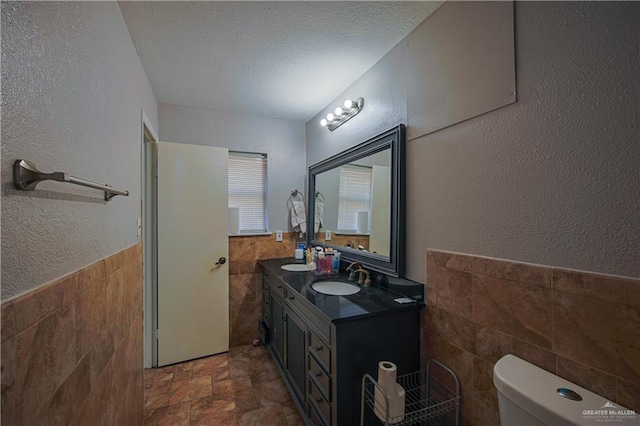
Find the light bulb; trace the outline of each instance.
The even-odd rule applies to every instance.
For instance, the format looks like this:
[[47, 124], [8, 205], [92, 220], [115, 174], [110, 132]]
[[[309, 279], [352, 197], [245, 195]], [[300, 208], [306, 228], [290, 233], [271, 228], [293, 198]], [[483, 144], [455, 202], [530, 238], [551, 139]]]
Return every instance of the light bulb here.
[[333, 113], [328, 113], [326, 117], [329, 122], [333, 121], [335, 117]]
[[321, 126], [326, 127], [328, 123], [329, 122], [325, 119], [322, 119], [320, 122]]
[[339, 107], [337, 107], [334, 112], [336, 116], [341, 116], [345, 113], [344, 112], [343, 108]]
[[356, 102], [351, 101], [353, 100], [347, 99], [344, 103], [345, 108], [350, 109], [356, 106], [355, 103]]

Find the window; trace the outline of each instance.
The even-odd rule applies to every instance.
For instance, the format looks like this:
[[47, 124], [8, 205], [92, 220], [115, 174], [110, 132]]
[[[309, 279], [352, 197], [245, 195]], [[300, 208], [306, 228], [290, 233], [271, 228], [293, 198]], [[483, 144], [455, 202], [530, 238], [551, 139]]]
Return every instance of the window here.
[[267, 206], [266, 202], [267, 188], [267, 154], [246, 153], [230, 151], [228, 159], [228, 201], [229, 207], [239, 207], [239, 232], [244, 233], [267, 232]]
[[370, 212], [371, 201], [372, 169], [368, 167], [349, 165], [340, 168], [339, 200], [338, 207], [338, 220], [337, 229], [345, 231], [355, 231], [357, 228], [357, 219], [358, 211]]

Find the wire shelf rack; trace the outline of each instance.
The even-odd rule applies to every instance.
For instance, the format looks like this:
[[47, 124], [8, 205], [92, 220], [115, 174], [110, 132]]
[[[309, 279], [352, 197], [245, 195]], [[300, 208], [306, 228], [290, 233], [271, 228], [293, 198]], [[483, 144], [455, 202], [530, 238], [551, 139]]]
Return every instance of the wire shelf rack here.
[[367, 374], [363, 375], [362, 384], [361, 413], [361, 426], [393, 425], [397, 426], [414, 425], [442, 425], [459, 424], [460, 397], [460, 385], [456, 374], [449, 368], [435, 359], [430, 359], [425, 368], [419, 371], [397, 377], [397, 383], [405, 389], [405, 406], [403, 416], [389, 417], [389, 400], [383, 388], [374, 378]]

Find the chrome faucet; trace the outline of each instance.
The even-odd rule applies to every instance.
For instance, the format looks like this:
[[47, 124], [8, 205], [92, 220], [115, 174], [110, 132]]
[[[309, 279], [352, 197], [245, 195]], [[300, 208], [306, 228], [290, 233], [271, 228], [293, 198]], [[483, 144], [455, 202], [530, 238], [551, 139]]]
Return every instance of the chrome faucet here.
[[362, 268], [360, 268], [355, 270], [354, 269], [353, 273], [359, 273], [359, 275], [358, 284], [362, 285], [365, 287], [369, 287], [371, 284], [372, 280], [371, 280], [369, 271], [366, 270]]
[[354, 262], [348, 266], [346, 270], [349, 274], [348, 280], [353, 281], [356, 279], [356, 274], [355, 270], [362, 269], [362, 265], [358, 262]]

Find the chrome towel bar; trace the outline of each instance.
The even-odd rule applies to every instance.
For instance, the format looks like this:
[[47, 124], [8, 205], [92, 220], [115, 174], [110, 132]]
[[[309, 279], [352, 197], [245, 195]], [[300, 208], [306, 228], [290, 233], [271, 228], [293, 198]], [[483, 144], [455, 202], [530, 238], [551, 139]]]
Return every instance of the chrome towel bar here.
[[79, 185], [104, 191], [104, 200], [109, 201], [116, 195], [128, 196], [129, 192], [125, 190], [117, 189], [109, 186], [96, 183], [83, 179], [75, 177], [63, 172], [46, 173], [39, 171], [34, 163], [25, 160], [17, 159], [13, 165], [13, 178], [15, 188], [26, 191], [31, 191], [35, 190], [36, 185], [42, 181], [51, 180]]

